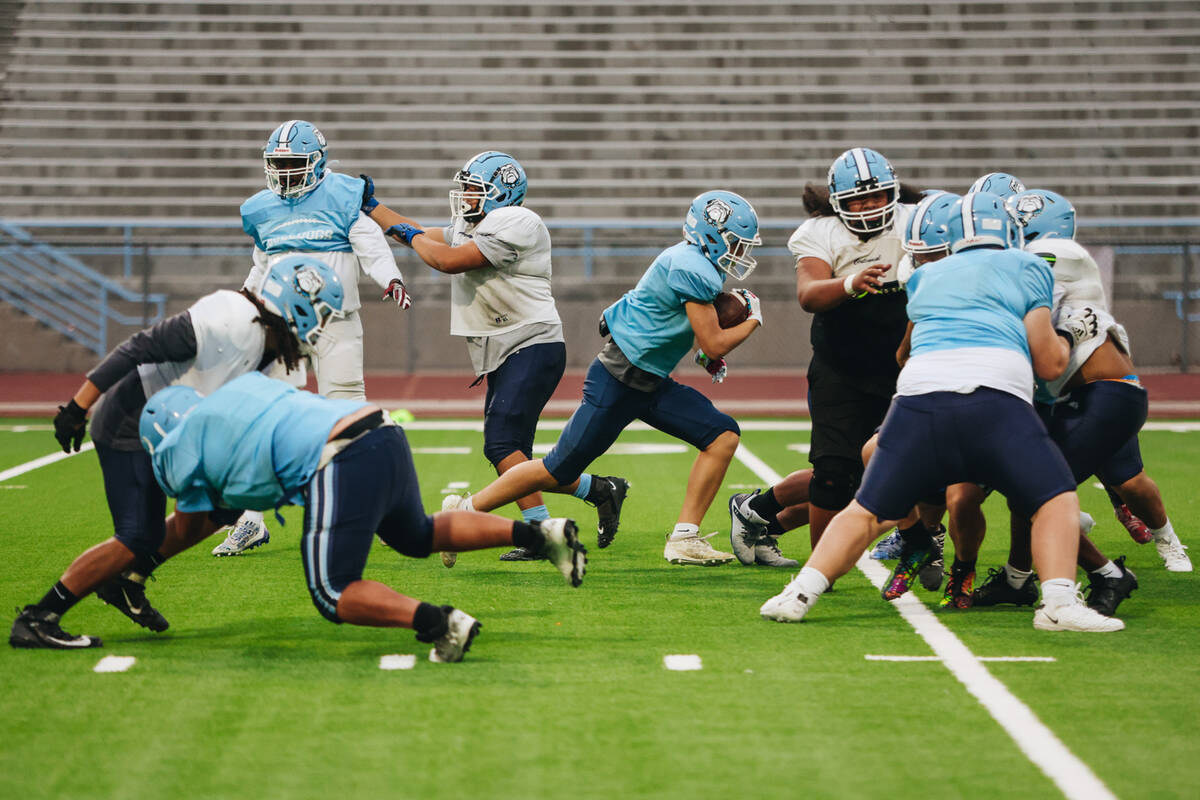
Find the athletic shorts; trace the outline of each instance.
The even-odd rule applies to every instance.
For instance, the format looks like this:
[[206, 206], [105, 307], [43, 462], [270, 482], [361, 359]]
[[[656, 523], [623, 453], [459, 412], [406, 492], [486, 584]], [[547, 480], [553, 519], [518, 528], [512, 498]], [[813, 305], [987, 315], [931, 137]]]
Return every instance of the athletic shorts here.
[[155, 559], [165, 537], [166, 496], [154, 477], [151, 458], [144, 449], [130, 450], [117, 450], [97, 442], [95, 448], [102, 471], [106, 496], [113, 522], [115, 538], [136, 554]]
[[[1119, 485], [1140, 472], [1142, 464], [1135, 440], [1148, 415], [1148, 395], [1142, 387], [1122, 381], [1097, 381], [1075, 389], [1062, 401], [1051, 406], [1041, 405], [1038, 410], [1052, 438], [1063, 452], [1077, 484], [1094, 474], [1107, 485]], [[1133, 444], [1132, 453], [1129, 447], [1130, 440]]]
[[1029, 517], [1047, 501], [1076, 487], [1066, 461], [1030, 404], [1012, 394], [983, 387], [971, 393], [937, 392], [913, 396], [896, 396], [880, 433], [879, 445], [867, 467], [856, 500], [881, 520], [902, 519], [920, 499], [930, 496], [941, 487], [964, 481], [988, 485], [1005, 495], [1014, 511]]
[[808, 403], [812, 424], [809, 460], [815, 467], [822, 458], [839, 458], [860, 466], [862, 462], [861, 449], [885, 419], [891, 400], [890, 394], [884, 395], [869, 391], [826, 367], [814, 362], [808, 372]]
[[305, 508], [302, 555], [309, 591], [319, 612], [328, 619], [337, 622], [336, 607], [341, 593], [349, 584], [360, 579], [376, 533], [389, 546], [406, 556], [425, 558], [432, 552], [433, 518], [425, 513], [410, 448], [401, 427], [386, 425], [361, 436], [334, 457], [328, 465], [318, 471], [304, 491]]
[[703, 451], [724, 431], [741, 432], [733, 418], [716, 409], [710, 400], [698, 391], [666, 377], [653, 391], [646, 392], [633, 389], [614, 378], [597, 358], [589, 367], [584, 384], [582, 402], [568, 421], [557, 443], [544, 460], [544, 466], [560, 484], [569, 484], [581, 475], [591, 462], [608, 450], [624, 429], [634, 420], [638, 419]]
[[528, 458], [532, 458], [532, 447], [539, 417], [562, 377], [566, 362], [566, 348], [563, 342], [547, 342], [528, 346], [511, 354], [494, 370], [486, 375], [487, 391], [485, 406], [484, 433], [484, 455], [493, 466], [516, 451]]

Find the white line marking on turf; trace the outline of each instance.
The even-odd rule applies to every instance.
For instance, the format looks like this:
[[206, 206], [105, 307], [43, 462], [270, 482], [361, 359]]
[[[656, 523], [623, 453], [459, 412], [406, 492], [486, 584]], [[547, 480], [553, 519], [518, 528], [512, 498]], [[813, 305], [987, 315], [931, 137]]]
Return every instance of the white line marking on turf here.
[[409, 670], [414, 668], [416, 661], [416, 656], [411, 654], [393, 654], [381, 656], [379, 666], [381, 670]]
[[[1073, 754], [1042, 721], [1001, 682], [994, 677], [974, 654], [910, 591], [891, 603], [922, 638], [951, 672], [1005, 730], [1028, 759], [1053, 781], [1062, 793], [1071, 800], [1116, 799], [1114, 795], [1086, 764]], [[772, 486], [783, 478], [740, 443], [735, 456], [762, 480]], [[856, 565], [877, 588], [881, 588], [889, 573], [884, 566], [873, 560], [864, 552]]]
[[39, 468], [94, 449], [94, 445], [91, 441], [83, 444], [78, 453], [73, 452], [69, 453], [58, 452], [47, 455], [10, 469], [0, 472], [0, 482], [4, 481]]
[[127, 671], [136, 661], [136, 657], [108, 655], [102, 658], [92, 670], [97, 673], [117, 673]]
[[[483, 431], [483, 420], [417, 420], [403, 425], [404, 430], [423, 431]], [[738, 423], [742, 431], [790, 432], [811, 430], [811, 422], [805, 421], [771, 420], [752, 420]], [[543, 420], [538, 421], [537, 429], [541, 431], [563, 430], [567, 420]], [[650, 431], [655, 429], [643, 422], [635, 421], [624, 429], [631, 431]], [[1200, 423], [1196, 424], [1200, 430]]]
[[663, 656], [664, 667], [668, 670], [675, 671], [696, 671], [702, 669], [702, 661], [700, 656], [695, 654], [674, 654]]
[[28, 487], [25, 485], [0, 485], [0, 490], [14, 490], [25, 489]]
[[51, 431], [54, 429], [52, 425], [38, 425], [0, 425], [0, 432], [11, 432], [15, 433], [36, 432]]
[[[893, 662], [942, 662], [942, 658], [938, 656], [918, 656], [884, 655], [866, 654], [864, 658], [870, 661]], [[1054, 657], [1012, 656], [1002, 656], [994, 657], [976, 656], [977, 660], [984, 662], [1029, 662], [1052, 663], [1057, 661]]]
[[787, 445], [786, 449], [792, 451], [803, 453], [808, 453], [810, 450], [810, 444], [806, 443], [792, 443]]
[[[689, 451], [689, 446], [683, 444], [665, 443], [616, 443], [605, 450], [605, 455], [657, 455], [685, 453]], [[535, 444], [532, 449], [534, 453], [546, 454], [555, 446], [551, 444]]]

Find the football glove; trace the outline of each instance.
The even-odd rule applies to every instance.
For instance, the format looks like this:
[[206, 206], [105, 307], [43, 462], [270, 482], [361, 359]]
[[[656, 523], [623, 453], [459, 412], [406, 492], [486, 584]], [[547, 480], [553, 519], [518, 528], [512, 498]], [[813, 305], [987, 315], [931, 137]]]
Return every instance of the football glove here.
[[401, 223], [391, 227], [384, 233], [401, 241], [411, 248], [413, 239], [417, 236], [425, 234], [424, 230], [408, 224]]
[[79, 452], [86, 430], [87, 422], [86, 411], [72, 399], [66, 406], [58, 406], [58, 412], [53, 421], [55, 437], [65, 453], [70, 453], [73, 447], [74, 452]]
[[748, 289], [738, 288], [733, 292], [740, 296], [746, 304], [749, 311], [748, 319], [756, 320], [761, 327], [763, 324], [763, 317], [760, 298]]
[[394, 299], [399, 307], [403, 310], [410, 308], [412, 304], [412, 298], [401, 279], [397, 278], [391, 281], [387, 289], [381, 299], [385, 300]]
[[716, 359], [712, 359], [700, 350], [697, 350], [695, 357], [695, 363], [702, 367], [709, 373], [713, 384], [722, 383], [726, 376], [727, 372], [727, 363], [724, 358]]
[[1098, 320], [1093, 309], [1087, 305], [1071, 312], [1059, 320], [1056, 332], [1068, 340], [1073, 348], [1081, 343], [1097, 335], [1098, 331]]
[[379, 201], [373, 196], [375, 190], [373, 180], [369, 175], [364, 174], [360, 174], [360, 177], [365, 183], [362, 196], [361, 205], [361, 211], [368, 215], [379, 205]]

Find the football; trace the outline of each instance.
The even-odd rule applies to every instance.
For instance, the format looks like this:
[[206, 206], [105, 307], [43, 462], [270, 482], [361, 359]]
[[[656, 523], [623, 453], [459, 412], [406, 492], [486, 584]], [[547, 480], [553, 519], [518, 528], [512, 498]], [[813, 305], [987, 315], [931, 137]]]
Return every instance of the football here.
[[724, 329], [733, 327], [745, 321], [749, 315], [749, 308], [740, 295], [729, 292], [721, 292], [715, 299], [713, 303], [716, 310], [720, 327]]

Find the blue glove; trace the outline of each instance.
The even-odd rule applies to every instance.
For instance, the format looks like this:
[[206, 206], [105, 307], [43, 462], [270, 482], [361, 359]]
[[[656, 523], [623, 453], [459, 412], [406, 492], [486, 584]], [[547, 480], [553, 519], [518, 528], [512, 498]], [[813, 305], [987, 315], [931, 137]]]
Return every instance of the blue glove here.
[[385, 234], [400, 240], [406, 245], [412, 247], [412, 241], [416, 236], [424, 234], [424, 230], [411, 225], [402, 223], [393, 226], [386, 231]]
[[362, 212], [369, 215], [379, 204], [379, 201], [375, 199], [374, 195], [375, 189], [372, 178], [368, 175], [361, 173], [359, 177], [365, 182], [362, 196], [361, 207]]

